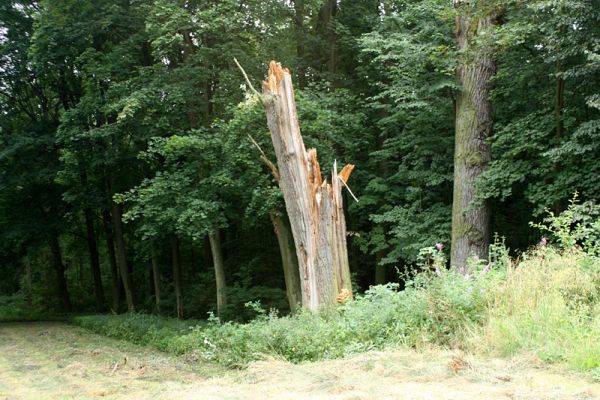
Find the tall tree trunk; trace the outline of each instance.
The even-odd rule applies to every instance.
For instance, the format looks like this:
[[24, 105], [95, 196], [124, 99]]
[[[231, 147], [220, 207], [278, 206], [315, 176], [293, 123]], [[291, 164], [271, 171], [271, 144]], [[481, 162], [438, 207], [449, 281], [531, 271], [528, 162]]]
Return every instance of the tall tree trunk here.
[[[565, 81], [561, 75], [557, 78], [556, 87], [555, 112], [555, 122], [556, 126], [555, 135], [558, 141], [561, 139], [563, 135], [564, 125], [562, 115], [564, 104]], [[557, 198], [554, 202], [553, 206], [555, 215], [559, 215], [563, 210], [563, 199]], [[560, 161], [557, 161], [554, 166], [554, 171], [557, 175], [561, 169]], [[562, 69], [560, 61], [557, 61], [557, 72], [562, 75]], [[563, 30], [561, 27], [561, 33]]]
[[316, 49], [321, 54], [326, 51], [325, 57], [320, 56], [326, 63], [327, 72], [333, 76], [336, 72], [337, 67], [336, 58], [336, 40], [337, 40], [335, 28], [335, 18], [337, 11], [337, 6], [338, 0], [326, 0], [323, 4], [320, 10], [317, 29], [327, 44], [324, 49]]
[[105, 310], [105, 301], [101, 275], [99, 256], [91, 208], [85, 208], [84, 212], [86, 227], [86, 233], [90, 264], [91, 274], [93, 279], [96, 307], [96, 311], [101, 312]]
[[279, 245], [282, 261], [286, 288], [286, 292], [291, 312], [294, 313], [302, 303], [302, 298], [298, 260], [296, 254], [287, 216], [281, 217], [273, 213], [271, 216], [272, 221]]
[[177, 314], [178, 318], [182, 319], [184, 317], [182, 300], [181, 279], [180, 255], [179, 250], [179, 243], [177, 238], [174, 234], [171, 237], [172, 263], [173, 277], [175, 293], [176, 300]]
[[121, 294], [121, 285], [118, 267], [116, 260], [113, 231], [111, 224], [111, 217], [110, 213], [107, 209], [103, 209], [103, 220], [107, 250], [109, 258], [111, 277], [112, 308], [113, 313], [118, 313], [119, 309]]
[[279, 182], [285, 201], [295, 243], [300, 269], [303, 306], [312, 309], [335, 304], [337, 295], [347, 298], [351, 293], [351, 285], [346, 240], [346, 228], [341, 190], [351, 173], [354, 165], [346, 165], [338, 175], [335, 162], [332, 174], [331, 184], [322, 181], [316, 149], [305, 149], [298, 122], [291, 77], [287, 69], [283, 70], [278, 63], [272, 61], [269, 68], [268, 78], [263, 85], [263, 102], [266, 108], [267, 119], [277, 159], [278, 169], [280, 177]]
[[305, 15], [306, 15], [305, 0], [293, 0], [294, 14], [294, 31], [297, 56], [296, 67], [297, 68], [298, 84], [299, 88], [302, 89], [306, 86], [307, 80], [307, 63], [308, 59], [307, 54], [307, 48], [306, 44], [307, 40], [304, 23]]
[[72, 312], [72, 307], [65, 274], [65, 267], [63, 262], [62, 255], [58, 238], [58, 234], [53, 234], [49, 239], [49, 244], [52, 256], [52, 260], [56, 275], [57, 281], [57, 288], [63, 310], [67, 312]]
[[151, 260], [152, 266], [152, 270], [154, 289], [155, 302], [157, 311], [160, 312], [160, 275], [159, 260], [155, 250], [152, 250]]
[[491, 82], [496, 70], [495, 62], [488, 49], [476, 48], [473, 43], [476, 37], [490, 33], [495, 23], [495, 17], [490, 15], [479, 16], [471, 15], [472, 7], [468, 2], [454, 1], [458, 9], [456, 37], [462, 55], [457, 70], [457, 77], [462, 87], [458, 95], [456, 105], [456, 120], [452, 222], [451, 263], [462, 271], [466, 271], [468, 257], [473, 256], [486, 259], [488, 255], [489, 239], [489, 227], [491, 207], [488, 201], [483, 204], [475, 204], [476, 198], [475, 181], [487, 167], [491, 157], [490, 139], [492, 134], [492, 120], [490, 96]]
[[383, 265], [381, 265], [381, 260], [382, 260], [385, 253], [384, 251], [378, 251], [375, 257], [376, 261], [375, 272], [375, 284], [378, 285], [382, 285], [387, 283], [386, 274], [386, 267]]
[[24, 257], [25, 271], [25, 299], [29, 307], [33, 306], [32, 285], [32, 276], [31, 261], [28, 254]]
[[126, 252], [122, 224], [122, 218], [120, 206], [113, 201], [111, 201], [111, 213], [115, 247], [116, 249], [116, 259], [124, 289], [127, 306], [129, 312], [134, 312], [135, 310], [130, 275], [127, 262]]
[[212, 255], [216, 282], [217, 302], [217, 315], [220, 316], [226, 304], [226, 286], [224, 266], [220, 236], [219, 230], [209, 234], [209, 239]]
[[194, 249], [195, 242], [192, 239], [190, 242], [190, 260], [192, 275], [196, 275], [198, 267], [196, 257], [196, 253]]

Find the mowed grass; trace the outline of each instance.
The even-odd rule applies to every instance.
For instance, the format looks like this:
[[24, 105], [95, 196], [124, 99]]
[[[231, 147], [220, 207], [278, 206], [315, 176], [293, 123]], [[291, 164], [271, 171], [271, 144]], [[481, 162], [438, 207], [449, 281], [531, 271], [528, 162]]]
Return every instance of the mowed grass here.
[[548, 399], [575, 400], [600, 398], [600, 385], [577, 373], [568, 373], [557, 368], [544, 368], [540, 361], [531, 357], [494, 358], [474, 356], [432, 347], [418, 349], [389, 349], [369, 352], [340, 359], [298, 363], [272, 359], [251, 363], [243, 370], [230, 370], [199, 360], [192, 354], [173, 356], [157, 350], [102, 336], [74, 326], [61, 323], [26, 323], [0, 324], [0, 399], [21, 400], [94, 399], [163, 399], [167, 400], [196, 399], [210, 400], [299, 399], [305, 400], [340, 399], [467, 400], [475, 399], [504, 400], [511, 398], [526, 400]]
[[75, 326], [57, 322], [0, 323], [0, 399], [29, 399], [33, 400], [58, 399], [84, 399], [95, 398], [130, 399], [151, 398], [155, 394], [181, 387], [185, 382], [222, 374], [224, 369], [214, 364], [200, 363], [187, 363], [163, 352], [137, 346], [125, 341], [116, 340], [97, 335]]
[[230, 367], [244, 367], [253, 361], [273, 358], [295, 362], [332, 359], [373, 350], [394, 347], [426, 348], [436, 346], [478, 354], [512, 356], [522, 353], [531, 354], [546, 363], [557, 363], [576, 369], [598, 374], [600, 363], [600, 259], [577, 250], [560, 251], [550, 247], [540, 247], [524, 255], [520, 262], [513, 264], [507, 260], [495, 266], [475, 265], [467, 276], [452, 270], [438, 274], [422, 273], [414, 277], [405, 289], [400, 291], [393, 285], [375, 287], [341, 307], [317, 313], [304, 311], [292, 316], [281, 317], [273, 313], [265, 313], [249, 323], [180, 321], [142, 315], [75, 317], [75, 323], [102, 334], [156, 347], [175, 354], [192, 354], [199, 360], [214, 362]]

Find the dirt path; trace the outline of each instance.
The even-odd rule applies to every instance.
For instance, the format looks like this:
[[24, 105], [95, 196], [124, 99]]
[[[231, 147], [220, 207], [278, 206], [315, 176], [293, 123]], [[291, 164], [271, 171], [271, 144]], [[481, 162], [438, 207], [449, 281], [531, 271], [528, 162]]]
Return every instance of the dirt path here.
[[577, 400], [600, 399], [600, 385], [583, 376], [544, 368], [531, 359], [508, 360], [498, 359], [477, 359], [439, 351], [424, 352], [402, 351], [375, 352], [340, 360], [294, 365], [279, 361], [267, 361], [253, 364], [247, 371], [226, 371], [214, 366], [206, 366], [183, 357], [177, 358], [149, 349], [95, 335], [76, 327], [58, 323], [0, 324], [0, 400], [89, 399], [270, 399], [426, 399], [447, 400], [486, 399]]

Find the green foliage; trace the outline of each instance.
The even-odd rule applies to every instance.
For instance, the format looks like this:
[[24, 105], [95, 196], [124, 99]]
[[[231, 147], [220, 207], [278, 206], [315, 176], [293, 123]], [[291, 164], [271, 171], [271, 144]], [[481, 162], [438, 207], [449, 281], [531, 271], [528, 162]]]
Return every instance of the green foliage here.
[[73, 318], [73, 322], [83, 327], [103, 335], [110, 337], [126, 340], [136, 344], [153, 346], [161, 350], [177, 353], [182, 353], [176, 346], [177, 338], [189, 332], [192, 327], [202, 324], [202, 322], [193, 320], [188, 320], [182, 321], [177, 319], [143, 314], [125, 314], [117, 316], [105, 315], [77, 316]]
[[578, 201], [578, 195], [576, 192], [569, 204], [568, 208], [560, 214], [555, 216], [552, 211], [547, 210], [548, 216], [541, 223], [531, 224], [535, 227], [552, 235], [562, 249], [569, 249], [579, 244], [588, 254], [593, 255], [600, 256], [600, 206], [591, 201], [580, 203]]
[[454, 347], [485, 353], [513, 354], [523, 351], [531, 351], [547, 362], [564, 362], [577, 369], [592, 370], [600, 365], [599, 328], [600, 321], [600, 262], [584, 253], [575, 251], [562, 254], [551, 247], [543, 247], [527, 254], [519, 265], [501, 269], [494, 266], [472, 271], [468, 276], [454, 270], [441, 270], [437, 273], [425, 272], [416, 275], [402, 292], [393, 284], [373, 287], [352, 301], [336, 309], [324, 310], [318, 313], [304, 310], [294, 316], [280, 317], [274, 311], [266, 312], [258, 302], [245, 304], [247, 308], [257, 315], [253, 321], [246, 323], [222, 322], [214, 316], [201, 325], [196, 321], [182, 321], [142, 315], [75, 317], [75, 323], [99, 333], [141, 344], [147, 344], [178, 354], [191, 352], [205, 360], [236, 368], [245, 366], [248, 362], [269, 357], [281, 358], [295, 362], [341, 357], [351, 354], [398, 345], [416, 347], [434, 345]]
[[506, 280], [500, 285], [493, 287], [488, 297], [489, 304], [488, 319], [481, 330], [472, 340], [472, 346], [480, 351], [508, 355], [525, 352], [533, 352], [543, 361], [567, 363], [575, 369], [590, 370], [600, 366], [600, 337], [598, 329], [600, 322], [600, 299], [598, 295], [600, 288], [600, 260], [582, 252], [571, 249], [562, 254], [551, 247], [542, 247], [509, 272]]
[[[494, 35], [483, 35], [482, 43], [499, 65], [493, 83], [494, 136], [492, 161], [477, 186], [480, 198], [493, 202], [492, 230], [500, 234], [490, 248], [490, 260], [471, 260], [469, 280], [446, 268], [445, 254], [430, 244], [450, 244], [456, 83], [455, 11], [450, 0], [357, 0], [283, 2], [279, 0], [216, 1], [6, 0], [0, 7], [0, 295], [32, 291], [32, 310], [16, 299], [4, 301], [2, 313], [12, 318], [54, 311], [61, 295], [57, 281], [65, 283], [77, 311], [89, 311], [94, 301], [89, 264], [96, 244], [105, 295], [119, 289], [119, 276], [112, 280], [113, 218], [122, 212], [126, 222], [122, 238], [138, 305], [152, 311], [154, 300], [149, 261], [152, 254], [158, 258], [163, 314], [172, 312], [174, 301], [170, 253], [166, 238], [178, 238], [186, 315], [200, 318], [214, 308], [214, 278], [206, 234], [221, 231], [229, 301], [223, 315], [237, 323], [214, 323], [193, 333], [159, 320], [136, 315], [130, 329], [145, 333], [153, 325], [167, 338], [160, 348], [199, 349], [226, 365], [239, 365], [268, 354], [297, 361], [336, 356], [389, 344], [457, 343], [486, 318], [487, 285], [512, 266], [507, 249], [519, 254], [538, 241], [541, 228], [564, 250], [580, 245], [591, 258], [580, 261], [591, 270], [599, 253], [598, 207], [589, 201], [600, 198], [600, 85], [600, 20], [596, 0], [477, 1], [468, 12], [478, 14], [494, 7], [500, 17]], [[281, 262], [270, 216], [285, 213], [280, 190], [248, 136], [253, 137], [271, 161], [275, 161], [262, 107], [254, 96], [244, 98], [245, 83], [232, 58], [238, 58], [254, 83], [263, 78], [268, 60], [277, 59], [292, 70], [300, 124], [306, 146], [318, 148], [323, 173], [328, 173], [334, 161], [357, 164], [349, 184], [360, 202], [345, 198], [351, 267], [359, 289], [373, 283], [375, 266], [408, 266], [407, 290], [374, 288], [337, 311], [280, 318], [267, 312], [248, 325], [242, 325], [258, 312], [242, 305], [259, 299], [264, 307], [286, 310]], [[139, 333], [139, 343], [159, 343], [160, 337]], [[572, 191], [579, 192], [583, 203], [572, 203], [562, 215]], [[546, 209], [552, 209], [552, 216], [529, 226]], [[404, 280], [393, 275], [390, 267], [386, 279]], [[125, 335], [114, 323], [114, 336]]]
[[449, 243], [453, 150], [453, 95], [457, 87], [454, 76], [456, 58], [451, 27], [451, 2], [437, 0], [402, 3], [400, 12], [386, 16], [378, 28], [360, 38], [360, 58], [363, 64], [362, 70], [369, 85], [368, 106], [370, 121], [377, 128], [370, 131], [372, 144], [369, 148], [368, 158], [363, 164], [367, 169], [366, 179], [359, 203], [349, 210], [359, 218], [367, 214], [369, 220], [362, 223], [366, 234], [356, 243], [365, 251], [375, 254], [385, 253], [379, 264], [397, 264], [403, 261], [413, 261], [420, 248], [436, 242]]
[[[76, 318], [76, 322], [95, 331], [141, 343], [148, 343], [173, 352], [194, 352], [209, 360], [233, 367], [242, 367], [250, 361], [273, 356], [296, 362], [339, 357], [354, 353], [396, 345], [419, 346], [429, 344], [456, 345], [462, 342], [472, 325], [483, 322], [486, 308], [485, 293], [496, 277], [492, 273], [473, 276], [468, 278], [456, 272], [449, 271], [439, 275], [424, 273], [417, 275], [402, 292], [393, 284], [372, 287], [367, 292], [341, 307], [316, 313], [304, 310], [294, 316], [280, 317], [273, 310], [269, 313], [261, 310], [257, 303], [246, 304], [259, 316], [249, 323], [222, 322], [217, 319], [209, 320], [208, 325], [199, 325], [186, 332], [169, 328], [164, 342], [146, 338], [146, 331], [155, 332], [159, 327], [152, 327], [154, 319], [135, 315], [124, 317], [84, 317]], [[143, 327], [135, 327], [141, 323]]]
[[38, 321], [42, 320], [46, 321], [51, 320], [64, 320], [69, 319], [67, 315], [51, 312], [46, 308], [39, 305], [29, 305], [21, 294], [16, 294], [11, 296], [0, 296], [0, 322]]

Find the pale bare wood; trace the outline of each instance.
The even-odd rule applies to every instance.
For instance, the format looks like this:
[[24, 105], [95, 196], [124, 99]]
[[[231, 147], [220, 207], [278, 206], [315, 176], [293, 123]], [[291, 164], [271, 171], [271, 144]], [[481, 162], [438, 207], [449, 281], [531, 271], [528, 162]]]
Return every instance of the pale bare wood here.
[[317, 157], [317, 149], [306, 150], [299, 126], [290, 72], [279, 64], [272, 60], [267, 78], [263, 83], [263, 103], [266, 109], [267, 119], [276, 156], [279, 175], [278, 181], [284, 197], [294, 239], [299, 264], [303, 306], [312, 309], [336, 304], [336, 299], [343, 290], [344, 297], [351, 297], [351, 287], [346, 238], [346, 230], [341, 191], [345, 185], [353, 169], [352, 165], [345, 166], [339, 174], [335, 162], [330, 183], [323, 179]]

